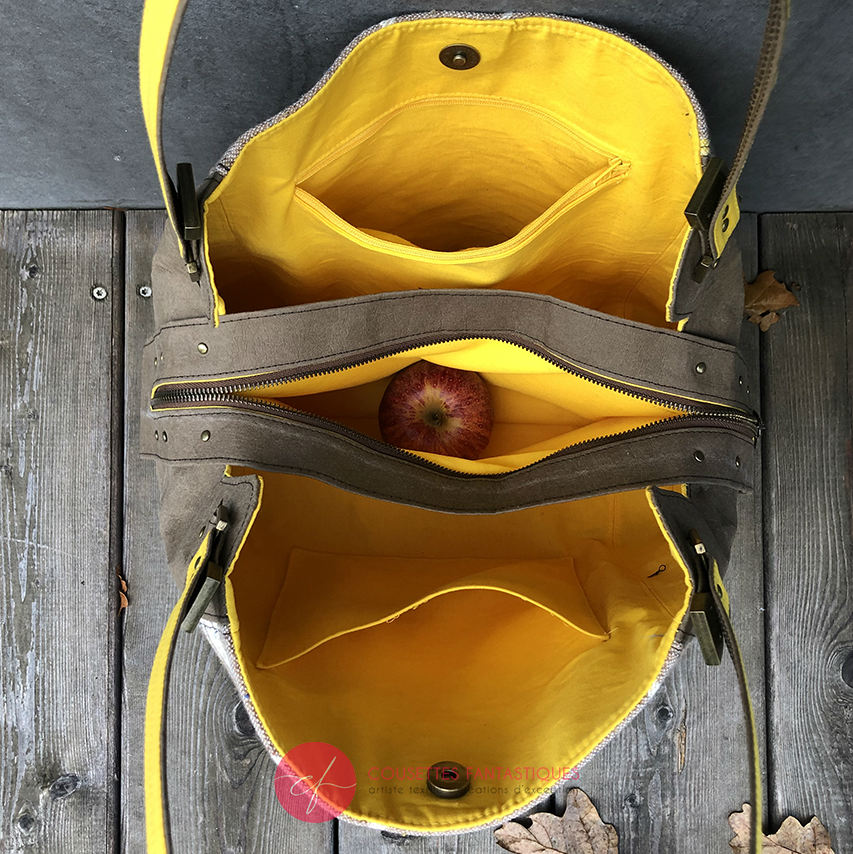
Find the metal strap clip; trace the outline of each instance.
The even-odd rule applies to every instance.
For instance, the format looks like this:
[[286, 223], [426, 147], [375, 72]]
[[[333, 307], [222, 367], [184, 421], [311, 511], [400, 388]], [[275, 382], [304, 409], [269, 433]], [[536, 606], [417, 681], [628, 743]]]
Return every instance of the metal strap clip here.
[[690, 629], [697, 638], [706, 664], [717, 665], [721, 664], [724, 641], [723, 632], [712, 592], [711, 562], [704, 544], [695, 530], [690, 530], [689, 537], [696, 555], [695, 565], [697, 570], [693, 596], [689, 607]]
[[713, 237], [711, 230], [714, 214], [719, 204], [725, 184], [727, 173], [724, 161], [720, 158], [714, 157], [709, 159], [701, 179], [685, 209], [685, 216], [689, 224], [700, 235], [702, 255], [693, 272], [694, 279], [701, 284], [709, 269], [715, 268], [719, 260], [713, 248]]
[[192, 281], [199, 282], [201, 274], [198, 257], [194, 247], [196, 242], [202, 239], [203, 234], [201, 212], [198, 195], [196, 191], [192, 166], [188, 161], [177, 164], [177, 185], [176, 194], [178, 202], [181, 236], [184, 243], [188, 272]]
[[206, 554], [201, 558], [195, 581], [187, 599], [188, 605], [180, 627], [189, 634], [195, 629], [209, 604], [224, 579], [224, 572], [221, 557], [224, 540], [223, 533], [228, 526], [223, 505], [219, 504], [207, 525], [204, 535], [209, 538]]

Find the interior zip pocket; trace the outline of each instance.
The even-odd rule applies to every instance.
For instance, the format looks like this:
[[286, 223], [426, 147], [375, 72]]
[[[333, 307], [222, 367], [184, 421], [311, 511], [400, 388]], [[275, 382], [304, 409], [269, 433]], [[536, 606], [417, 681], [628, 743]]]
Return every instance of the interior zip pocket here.
[[[361, 128], [299, 174], [295, 180], [294, 198], [336, 233], [367, 248], [415, 258], [470, 261], [504, 257], [525, 245], [550, 224], [607, 184], [626, 175], [631, 165], [619, 155], [608, 151], [549, 111], [518, 100], [481, 95], [458, 94], [421, 97], [400, 105]], [[495, 165], [494, 150], [501, 150], [501, 162]]]
[[[544, 348], [533, 348], [504, 337], [458, 336], [448, 339], [436, 338], [411, 341], [404, 347], [379, 349], [355, 361], [337, 360], [311, 370], [281, 370], [207, 381], [163, 383], [155, 387], [150, 401], [153, 412], [190, 408], [223, 408], [247, 410], [308, 423], [401, 458], [464, 475], [494, 475], [526, 468], [540, 461], [622, 438], [668, 430], [676, 423], [685, 426], [724, 425], [754, 440], [760, 423], [754, 413], [630, 383], [594, 373]], [[495, 421], [490, 442], [480, 458], [471, 460], [395, 447], [382, 441], [377, 418], [379, 401], [392, 375], [421, 359], [457, 369], [478, 371], [491, 390]]]

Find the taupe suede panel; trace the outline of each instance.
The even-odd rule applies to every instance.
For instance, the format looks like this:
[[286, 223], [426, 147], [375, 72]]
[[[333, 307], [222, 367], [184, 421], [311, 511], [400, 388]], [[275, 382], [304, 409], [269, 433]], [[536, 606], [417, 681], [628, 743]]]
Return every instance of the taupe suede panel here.
[[[195, 460], [206, 465], [219, 461], [221, 470], [228, 462], [270, 470], [305, 474], [351, 491], [434, 510], [462, 513], [494, 513], [624, 489], [642, 488], [648, 485], [693, 482], [724, 485], [740, 491], [750, 489], [754, 454], [753, 441], [723, 426], [682, 427], [677, 425], [653, 435], [630, 435], [596, 446], [579, 448], [541, 461], [526, 468], [500, 474], [472, 476], [438, 469], [412, 457], [401, 458], [380, 442], [362, 442], [307, 422], [297, 415], [287, 418], [258, 412], [205, 409], [149, 415], [142, 437], [142, 453], [183, 468]], [[201, 441], [202, 431], [210, 432], [209, 440]], [[155, 428], [162, 438], [154, 440]], [[165, 430], [169, 441], [161, 441]]]
[[[642, 387], [651, 387], [679, 396], [702, 399], [751, 411], [753, 407], [747, 383], [738, 380], [747, 375], [746, 365], [733, 345], [612, 317], [546, 296], [508, 291], [460, 289], [431, 291], [395, 292], [223, 317], [215, 330], [204, 320], [183, 320], [163, 328], [149, 342], [150, 357], [159, 359], [154, 382], [224, 378], [237, 374], [284, 370], [295, 375], [354, 363], [377, 353], [397, 351], [432, 341], [477, 336], [500, 338], [552, 355], [592, 373]], [[206, 344], [206, 353], [199, 353], [198, 343]]]
[[[423, 291], [386, 294], [224, 317], [215, 329], [212, 322], [213, 302], [205, 270], [199, 283], [191, 282], [167, 223], [154, 259], [152, 282], [157, 333], [144, 349], [140, 452], [156, 460], [161, 506], [161, 525], [170, 571], [182, 585], [188, 561], [197, 547], [197, 533], [212, 511], [227, 462], [305, 474], [348, 489], [447, 512], [490, 513], [644, 485], [691, 482], [715, 491], [702, 494], [707, 513], [738, 491], [750, 488], [755, 452], [751, 441], [724, 427], [681, 427], [645, 437], [632, 437], [547, 460], [527, 469], [490, 477], [465, 477], [394, 456], [368, 440], [363, 445], [294, 416], [290, 420], [253, 412], [214, 411], [153, 414], [148, 406], [152, 387], [163, 380], [209, 379], [260, 370], [311, 371], [331, 362], [354, 361], [380, 348], [401, 349], [423, 339], [470, 335], [505, 337], [615, 379], [752, 410], [745, 382], [746, 366], [730, 340], [740, 323], [741, 278], [737, 251], [728, 250], [719, 268], [709, 273], [704, 290], [682, 291], [677, 300], [695, 301], [709, 338], [629, 322], [543, 296], [501, 291]], [[726, 553], [735, 529], [730, 522], [721, 529], [721, 553]], [[154, 430], [167, 430], [169, 443], [154, 440]], [[715, 302], [713, 290], [729, 294], [728, 302]], [[732, 506], [720, 509], [719, 518], [732, 519]], [[199, 440], [204, 429], [212, 433], [209, 443]], [[201, 339], [209, 346], [205, 355], [197, 349]], [[703, 451], [704, 461], [695, 461], [695, 450]]]

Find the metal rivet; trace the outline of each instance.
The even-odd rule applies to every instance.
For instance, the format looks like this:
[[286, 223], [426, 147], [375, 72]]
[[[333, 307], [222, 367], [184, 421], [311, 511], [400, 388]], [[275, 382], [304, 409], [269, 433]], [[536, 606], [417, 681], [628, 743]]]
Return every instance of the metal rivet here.
[[155, 441], [159, 441], [159, 431], [155, 429], [154, 434]]
[[201, 441], [205, 442], [209, 441], [211, 435], [209, 430], [204, 430], [201, 434]]
[[167, 442], [168, 440], [167, 434], [165, 430], [162, 433], [162, 441]]
[[706, 371], [707, 365], [703, 362], [698, 362], [695, 367], [695, 371], [700, 374], [702, 374]]
[[480, 60], [480, 54], [474, 47], [464, 44], [455, 44], [444, 47], [440, 52], [439, 58], [443, 65], [456, 70], [466, 70], [472, 68], [478, 64]]
[[206, 354], [208, 351], [208, 346], [205, 342], [200, 342], [197, 346], [198, 351], [202, 354]]
[[700, 450], [694, 450], [694, 457], [697, 462], [703, 462], [705, 458], [704, 453]]
[[744, 384], [744, 380], [743, 376], [739, 376], [738, 379], [739, 386]]
[[141, 297], [145, 298], [149, 298], [152, 294], [152, 290], [150, 286], [146, 285], [143, 285], [138, 288], [138, 293]]
[[158, 364], [158, 358], [156, 355], [154, 358], [154, 367], [156, 368]]
[[432, 765], [428, 770], [427, 785], [430, 792], [437, 797], [447, 799], [459, 798], [467, 793], [470, 787], [470, 780], [466, 767], [454, 761], [442, 761]]
[[94, 299], [99, 301], [104, 300], [107, 296], [107, 290], [102, 286], [96, 286], [92, 288], [91, 294]]
[[739, 456], [735, 458], [735, 464], [738, 469], [741, 465], [741, 460]]

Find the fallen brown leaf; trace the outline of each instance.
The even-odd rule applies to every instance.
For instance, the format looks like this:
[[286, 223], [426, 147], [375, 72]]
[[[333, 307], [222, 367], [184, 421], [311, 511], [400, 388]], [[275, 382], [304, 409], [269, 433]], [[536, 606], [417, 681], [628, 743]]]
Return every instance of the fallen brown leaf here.
[[[765, 854], [833, 854], [829, 833], [816, 816], [805, 826], [792, 817], [787, 817], [777, 832], [769, 836], [762, 834], [762, 849]], [[732, 813], [729, 817], [729, 823], [735, 836], [730, 842], [730, 846], [735, 854], [748, 854], [751, 816], [751, 805], [745, 802], [742, 812]]]
[[579, 788], [568, 789], [566, 808], [562, 818], [550, 813], [536, 813], [530, 816], [531, 825], [529, 829], [516, 822], [508, 822], [495, 831], [495, 838], [498, 845], [514, 854], [618, 854], [618, 836], [614, 826], [603, 823], [598, 812], [586, 794]]
[[[777, 280], [773, 270], [765, 270], [754, 281], [745, 285], [745, 309], [748, 320], [757, 325], [763, 332], [779, 320], [781, 311], [799, 305], [797, 297], [789, 290], [787, 285]], [[798, 287], [793, 282], [791, 287]]]
[[120, 586], [119, 597], [120, 595], [120, 601], [119, 614], [128, 607], [128, 599], [126, 594], [127, 588], [127, 584], [125, 580], [118, 569], [116, 569], [116, 574], [119, 580]]

